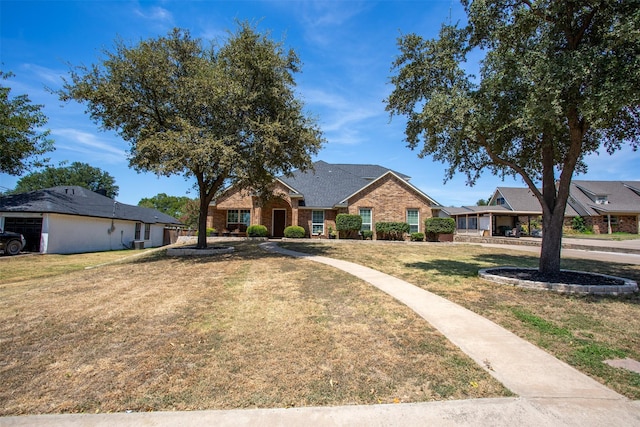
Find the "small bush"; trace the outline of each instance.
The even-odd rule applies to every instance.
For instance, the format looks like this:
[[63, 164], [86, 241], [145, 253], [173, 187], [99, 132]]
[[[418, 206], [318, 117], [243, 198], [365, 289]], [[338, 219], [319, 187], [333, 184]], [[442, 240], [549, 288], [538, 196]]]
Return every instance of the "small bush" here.
[[246, 232], [249, 237], [267, 237], [268, 233], [267, 227], [263, 225], [251, 225], [247, 228]]
[[438, 236], [441, 234], [453, 234], [455, 230], [455, 220], [452, 218], [445, 218], [434, 217], [425, 219], [425, 230], [427, 237], [428, 241], [438, 241]]
[[208, 227], [207, 229], [206, 227], [206, 234], [207, 236], [211, 236], [217, 231], [215, 230], [217, 229]]
[[418, 232], [413, 232], [415, 233], [411, 233], [410, 236], [411, 241], [424, 241], [424, 233]]
[[341, 233], [341, 237], [348, 237], [352, 236], [360, 230], [362, 226], [362, 218], [360, 215], [344, 214], [338, 214], [336, 218], [336, 229]]
[[572, 226], [573, 230], [580, 232], [584, 232], [588, 229], [587, 228], [584, 220], [585, 219], [579, 216], [577, 216], [573, 218], [572, 222]]
[[373, 231], [369, 230], [363, 230], [361, 233], [364, 240], [368, 240], [367, 239], [371, 240], [373, 236]]
[[404, 222], [379, 222], [375, 224], [376, 231], [379, 235], [379, 238], [383, 240], [404, 240], [404, 234], [409, 232], [410, 228], [409, 224]]
[[303, 227], [299, 226], [290, 226], [285, 228], [284, 232], [284, 236], [287, 238], [304, 238], [305, 236], [305, 230]]

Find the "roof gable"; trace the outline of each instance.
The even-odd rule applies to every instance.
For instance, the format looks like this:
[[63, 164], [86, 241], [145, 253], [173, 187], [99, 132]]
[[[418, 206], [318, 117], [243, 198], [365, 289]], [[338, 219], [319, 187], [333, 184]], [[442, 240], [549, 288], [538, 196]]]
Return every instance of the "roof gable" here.
[[640, 212], [640, 196], [639, 192], [640, 186], [640, 181], [598, 181], [576, 180], [572, 182], [571, 191], [572, 201], [578, 203], [583, 209], [587, 215], [598, 215], [603, 212], [637, 213]]
[[350, 164], [330, 164], [323, 161], [318, 161], [313, 164], [313, 169], [308, 171], [296, 171], [289, 177], [284, 176], [277, 179], [295, 190], [304, 197], [306, 207], [329, 208], [342, 204], [352, 195], [358, 192], [386, 174], [391, 172], [403, 181], [408, 183], [409, 177], [405, 175], [384, 167], [376, 165]]
[[115, 200], [79, 186], [61, 186], [36, 191], [0, 197], [0, 212], [18, 212], [51, 213], [128, 220], [148, 223], [181, 224], [175, 218], [153, 209], [119, 203]]

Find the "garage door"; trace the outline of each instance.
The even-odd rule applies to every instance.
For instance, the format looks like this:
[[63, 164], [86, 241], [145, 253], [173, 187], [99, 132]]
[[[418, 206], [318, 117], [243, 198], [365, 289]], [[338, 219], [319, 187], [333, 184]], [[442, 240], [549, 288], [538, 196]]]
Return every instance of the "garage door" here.
[[35, 252], [40, 252], [40, 244], [42, 228], [42, 218], [19, 218], [5, 217], [4, 227], [6, 231], [11, 231], [23, 234], [27, 242], [24, 251]]

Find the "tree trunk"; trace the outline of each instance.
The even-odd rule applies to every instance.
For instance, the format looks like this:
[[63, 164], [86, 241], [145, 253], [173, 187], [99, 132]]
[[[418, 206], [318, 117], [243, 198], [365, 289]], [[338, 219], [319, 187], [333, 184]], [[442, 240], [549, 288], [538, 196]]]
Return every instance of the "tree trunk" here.
[[561, 250], [564, 215], [564, 209], [560, 212], [555, 208], [551, 214], [543, 217], [543, 232], [541, 250], [539, 262], [539, 272], [548, 275], [554, 275], [560, 273], [561, 263]]
[[200, 198], [199, 212], [198, 229], [198, 235], [196, 248], [203, 249], [207, 247], [207, 235], [206, 230], [207, 226], [208, 204], [207, 198], [201, 195]]

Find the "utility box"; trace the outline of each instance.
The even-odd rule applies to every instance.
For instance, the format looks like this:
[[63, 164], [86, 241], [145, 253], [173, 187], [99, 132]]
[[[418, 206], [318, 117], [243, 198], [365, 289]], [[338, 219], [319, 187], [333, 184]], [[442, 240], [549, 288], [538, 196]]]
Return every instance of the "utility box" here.
[[144, 249], [144, 241], [133, 241], [133, 249]]

